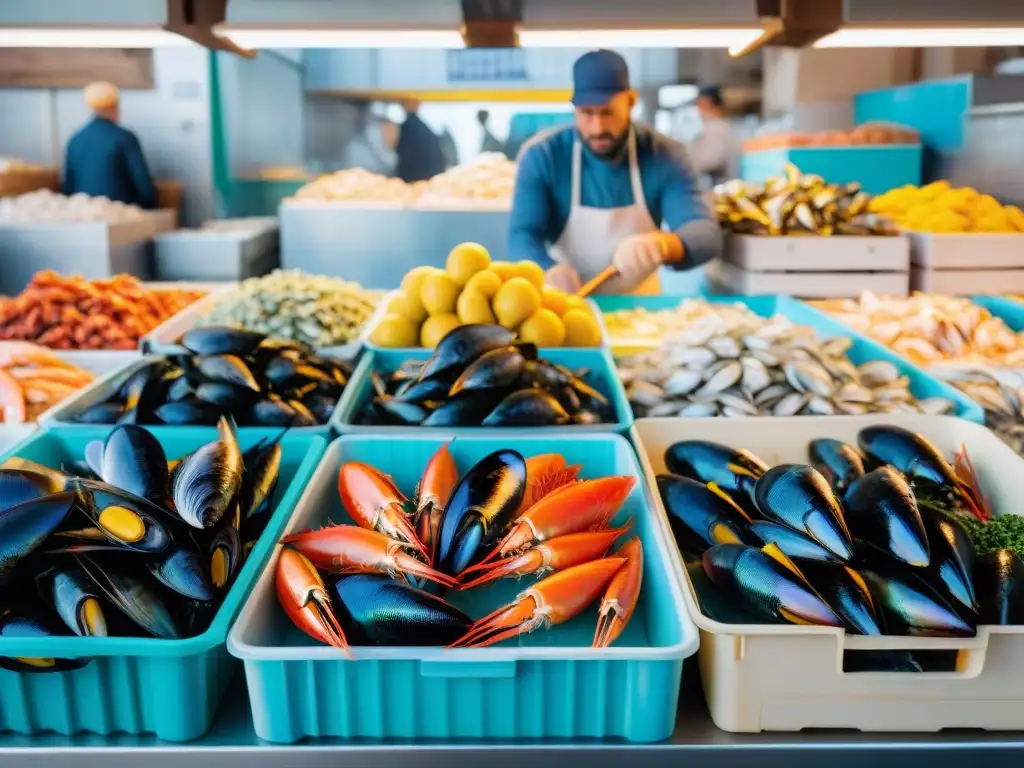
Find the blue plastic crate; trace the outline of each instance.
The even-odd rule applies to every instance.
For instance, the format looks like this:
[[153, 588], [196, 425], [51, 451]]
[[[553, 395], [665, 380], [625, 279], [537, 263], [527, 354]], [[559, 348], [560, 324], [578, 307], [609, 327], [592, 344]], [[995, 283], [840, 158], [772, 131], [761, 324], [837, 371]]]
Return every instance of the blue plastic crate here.
[[[574, 369], [587, 368], [590, 372], [585, 380], [608, 397], [615, 413], [612, 423], [592, 425], [573, 425], [553, 427], [521, 427], [535, 433], [539, 430], [551, 430], [563, 433], [594, 432], [611, 432], [624, 433], [632, 426], [633, 416], [623, 386], [616, 373], [610, 353], [606, 350], [591, 348], [561, 348], [544, 350], [541, 358]], [[394, 372], [405, 360], [427, 360], [431, 355], [431, 349], [411, 349], [407, 350], [378, 350], [365, 353], [355, 371], [329, 423], [337, 434], [395, 432], [424, 429], [419, 426], [360, 426], [353, 423], [356, 416], [372, 395], [371, 373], [375, 371], [385, 373]], [[472, 432], [481, 427], [464, 427]]]
[[[910, 381], [910, 389], [916, 398], [943, 397], [956, 402], [956, 416], [979, 423], [984, 422], [984, 411], [978, 404], [954, 387], [935, 378], [916, 365], [874, 340], [854, 330], [823, 312], [805, 303], [787, 296], [709, 296], [701, 298], [711, 303], [742, 304], [758, 315], [766, 317], [779, 314], [797, 324], [812, 327], [821, 339], [847, 335], [853, 342], [846, 355], [857, 365], [873, 360], [885, 360], [894, 364]], [[600, 297], [597, 302], [604, 312], [641, 308], [653, 311], [673, 308], [691, 297], [670, 296]]]
[[[135, 734], [151, 733], [167, 741], [189, 741], [208, 731], [224, 693], [239, 664], [226, 652], [225, 641], [231, 623], [262, 569], [327, 446], [323, 437], [286, 434], [283, 439], [280, 478], [272, 503], [275, 510], [262, 537], [257, 542], [208, 629], [200, 636], [179, 640], [127, 637], [0, 638], [0, 656], [75, 658], [92, 657], [92, 663], [75, 671], [38, 674], [0, 670], [0, 729], [29, 734], [52, 731], [66, 734], [89, 732], [107, 735], [119, 732]], [[82, 460], [86, 443], [105, 438], [112, 428], [95, 426], [40, 432], [0, 456], [0, 461], [16, 456], [54, 467], [73, 460]], [[178, 457], [217, 437], [214, 428], [179, 427], [151, 429], [170, 457]], [[238, 436], [243, 450], [270, 432], [249, 431]]]
[[793, 163], [805, 174], [817, 174], [827, 182], [837, 184], [860, 183], [863, 190], [871, 194], [880, 194], [907, 184], [920, 185], [922, 173], [922, 146], [918, 145], [898, 145], [782, 148], [757, 151], [743, 154], [740, 161], [741, 177], [744, 181], [763, 182], [769, 177], [781, 175], [786, 164]]
[[[290, 623], [276, 600], [273, 559], [243, 608], [228, 640], [229, 652], [244, 660], [256, 734], [274, 742], [293, 742], [305, 737], [483, 739], [588, 738], [620, 737], [643, 743], [667, 738], [674, 730], [682, 661], [696, 651], [699, 639], [684, 604], [677, 551], [666, 535], [668, 526], [644, 481], [633, 447], [620, 435], [520, 437], [521, 432], [494, 429], [484, 437], [458, 437], [449, 446], [461, 474], [494, 450], [512, 448], [527, 456], [559, 451], [570, 464], [581, 464], [584, 479], [617, 474], [637, 476], [638, 482], [612, 524], [633, 518], [632, 535], [640, 535], [645, 549], [642, 595], [630, 623], [612, 648], [591, 649], [597, 614], [596, 606], [570, 622], [505, 641], [491, 648], [454, 650], [420, 647], [354, 647], [354, 661], [304, 635]], [[334, 441], [296, 510], [288, 532], [350, 520], [339, 501], [336, 477], [342, 462], [362, 461], [392, 475], [400, 490], [411, 495], [429, 458], [456, 433], [437, 432], [427, 437], [346, 435]], [[534, 581], [528, 576], [521, 581], [507, 580], [447, 597], [473, 617], [480, 617], [508, 601]]]
[[1024, 303], [1018, 300], [1003, 296], [977, 295], [970, 297], [971, 301], [985, 308], [995, 317], [1002, 319], [1011, 330], [1018, 332], [1024, 329]]

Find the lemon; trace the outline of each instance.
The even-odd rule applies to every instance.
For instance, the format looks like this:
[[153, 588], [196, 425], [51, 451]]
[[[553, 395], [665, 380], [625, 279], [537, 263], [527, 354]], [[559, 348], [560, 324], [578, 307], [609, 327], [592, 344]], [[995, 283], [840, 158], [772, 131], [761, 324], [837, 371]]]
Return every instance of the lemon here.
[[588, 314], [592, 314], [590, 306], [584, 298], [573, 295], [566, 294], [565, 311], [576, 309], [576, 310], [580, 310]]
[[387, 309], [387, 313], [397, 314], [407, 318], [417, 325], [421, 324], [427, 317], [427, 313], [421, 302], [418, 294], [411, 294], [407, 293], [403, 290], [393, 297], [389, 303]]
[[532, 261], [525, 260], [517, 262], [514, 266], [517, 276], [523, 277], [533, 284], [536, 288], [540, 289], [544, 285], [545, 277], [544, 270], [536, 263]]
[[542, 306], [560, 316], [566, 311], [567, 307], [568, 296], [564, 292], [550, 286], [541, 286]]
[[378, 346], [392, 348], [417, 346], [418, 336], [417, 326], [411, 320], [398, 314], [390, 313], [384, 316], [370, 334], [370, 340]]
[[429, 266], [420, 266], [412, 269], [403, 277], [400, 287], [402, 291], [412, 296], [419, 296], [424, 279], [429, 275], [442, 271], [435, 267]]
[[460, 291], [459, 286], [449, 274], [445, 272], [439, 271], [426, 276], [423, 281], [420, 294], [421, 300], [428, 314], [433, 315], [454, 313]]
[[457, 302], [457, 312], [459, 320], [465, 324], [474, 324], [478, 323], [491, 324], [496, 322], [495, 317], [491, 310], [490, 302], [484, 294], [467, 286], [462, 292]]
[[561, 346], [565, 338], [566, 330], [562, 321], [554, 311], [542, 307], [524, 321], [519, 329], [519, 340], [526, 342], [531, 342], [540, 347], [554, 347]]
[[473, 275], [487, 268], [491, 263], [490, 255], [484, 247], [478, 243], [466, 242], [455, 247], [448, 255], [446, 261], [446, 270], [459, 286], [464, 286]]
[[429, 348], [433, 348], [452, 330], [460, 326], [461, 322], [456, 314], [438, 314], [430, 317], [425, 321], [420, 330], [420, 345]]
[[541, 300], [540, 293], [534, 285], [524, 278], [520, 277], [513, 277], [500, 288], [493, 301], [493, 309], [499, 323], [506, 328], [512, 330], [516, 328], [541, 307]]
[[504, 281], [506, 281], [516, 276], [516, 266], [510, 262], [502, 261], [496, 261], [491, 263], [490, 268], [495, 273]]
[[569, 309], [562, 318], [565, 329], [564, 345], [575, 347], [595, 347], [601, 344], [601, 332], [596, 320], [590, 312], [577, 309]]
[[472, 289], [478, 291], [489, 299], [493, 298], [502, 285], [503, 281], [501, 277], [491, 269], [486, 269], [473, 275], [465, 286], [467, 290]]

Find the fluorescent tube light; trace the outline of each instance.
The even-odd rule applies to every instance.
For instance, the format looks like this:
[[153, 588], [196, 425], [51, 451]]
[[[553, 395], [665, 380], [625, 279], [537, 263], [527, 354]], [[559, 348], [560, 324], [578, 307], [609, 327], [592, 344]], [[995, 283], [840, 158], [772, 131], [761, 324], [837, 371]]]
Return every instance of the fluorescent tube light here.
[[459, 31], [454, 29], [417, 30], [409, 29], [326, 29], [320, 28], [298, 29], [267, 29], [238, 27], [226, 24], [215, 26], [213, 30], [216, 35], [229, 39], [237, 45], [246, 49], [287, 48], [410, 48], [455, 49], [464, 48], [465, 44]]
[[521, 47], [574, 48], [741, 48], [758, 39], [762, 32], [761, 28], [726, 28], [644, 29], [536, 29], [522, 28], [518, 31]]
[[95, 27], [9, 27], [0, 27], [0, 48], [117, 48], [122, 49], [137, 48], [184, 47], [196, 45], [192, 41], [171, 32], [157, 28]]
[[1024, 45], [1024, 27], [972, 27], [956, 28], [844, 28], [820, 39], [813, 44], [817, 48], [920, 47], [1008, 47]]

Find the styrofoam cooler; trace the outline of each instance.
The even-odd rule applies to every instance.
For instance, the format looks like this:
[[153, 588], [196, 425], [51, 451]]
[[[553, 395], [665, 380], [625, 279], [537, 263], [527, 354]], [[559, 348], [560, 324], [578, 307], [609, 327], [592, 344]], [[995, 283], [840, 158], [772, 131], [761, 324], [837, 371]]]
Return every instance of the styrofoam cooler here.
[[[261, 739], [289, 743], [305, 737], [484, 739], [581, 738], [621, 737], [643, 743], [667, 738], [674, 729], [682, 660], [696, 651], [697, 636], [684, 608], [678, 553], [666, 534], [667, 525], [644, 482], [638, 482], [611, 524], [633, 520], [630, 535], [640, 536], [644, 550], [643, 587], [638, 605], [622, 636], [608, 649], [591, 649], [597, 618], [597, 604], [569, 622], [478, 649], [446, 649], [438, 647], [354, 647], [351, 661], [337, 649], [312, 641], [292, 625], [277, 602], [274, 581], [276, 560], [271, 561], [229, 635], [228, 651], [244, 661], [256, 733]], [[411, 495], [429, 458], [454, 435], [431, 432], [429, 437], [346, 435], [334, 441], [300, 502], [286, 532], [350, 521], [336, 492], [338, 470], [345, 461], [364, 461], [391, 475], [402, 492]], [[461, 475], [493, 450], [515, 449], [524, 456], [560, 452], [570, 464], [582, 464], [581, 478], [641, 474], [634, 450], [622, 436], [609, 435], [525, 437], [505, 430], [490, 430], [485, 437], [457, 437], [449, 446]], [[445, 596], [475, 618], [511, 601], [535, 579], [527, 577]]]
[[[134, 734], [151, 733], [167, 741], [189, 741], [209, 730], [228, 685], [239, 664], [226, 652], [225, 641], [230, 625], [270, 554], [327, 445], [322, 437], [287, 434], [282, 437], [282, 460], [279, 481], [271, 503], [274, 512], [262, 536], [256, 543], [206, 632], [180, 641], [147, 637], [60, 637], [0, 638], [0, 657], [92, 658], [84, 668], [65, 672], [23, 673], [0, 669], [0, 730], [31, 734], [53, 731], [69, 735], [86, 731], [106, 735], [121, 732]], [[3, 461], [14, 455], [54, 467], [83, 458], [85, 446], [92, 440], [105, 438], [111, 427], [95, 427], [41, 432], [0, 456]], [[152, 428], [168, 457], [177, 458], [216, 438], [215, 428]], [[243, 450], [280, 431], [249, 432], [238, 436]]]
[[[860, 637], [832, 627], [754, 624], [728, 624], [710, 619], [699, 607], [691, 581], [684, 568], [687, 608], [700, 630], [700, 666], [704, 691], [712, 718], [718, 727], [732, 732], [795, 731], [807, 728], [851, 728], [872, 732], [895, 731], [937, 731], [944, 728], [973, 728], [995, 730], [1024, 730], [1024, 626], [981, 626], [973, 638], [918, 638], [903, 636]], [[877, 424], [895, 424], [923, 434], [949, 458], [964, 444], [978, 473], [982, 487], [996, 514], [1018, 514], [1024, 493], [1024, 461], [985, 427], [956, 418], [892, 414], [882, 416], [777, 418], [737, 420], [713, 419], [637, 419], [634, 434], [649, 483], [654, 484], [656, 474], [667, 472], [663, 453], [679, 440], [710, 440], [751, 451], [768, 463], [807, 462], [807, 446], [812, 439], [829, 437], [855, 444], [859, 430]], [[912, 673], [890, 672], [843, 672], [844, 652], [869, 650], [957, 650], [956, 671]]]

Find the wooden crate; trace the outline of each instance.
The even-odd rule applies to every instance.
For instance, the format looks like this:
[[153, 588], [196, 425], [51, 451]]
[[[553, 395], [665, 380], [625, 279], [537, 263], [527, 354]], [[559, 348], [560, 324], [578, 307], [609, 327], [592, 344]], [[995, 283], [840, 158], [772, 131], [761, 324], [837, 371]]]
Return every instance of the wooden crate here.
[[1004, 233], [913, 233], [907, 233], [911, 247], [911, 261], [915, 266], [936, 270], [1024, 269], [1024, 234]]
[[812, 236], [781, 236], [727, 235], [725, 244], [724, 260], [744, 270], [755, 272], [908, 272], [910, 260], [910, 248], [908, 240], [903, 237], [838, 236], [826, 237]]
[[911, 289], [922, 292], [952, 294], [983, 294], [1024, 293], [1024, 268], [1018, 269], [931, 269], [912, 265], [911, 272]]

